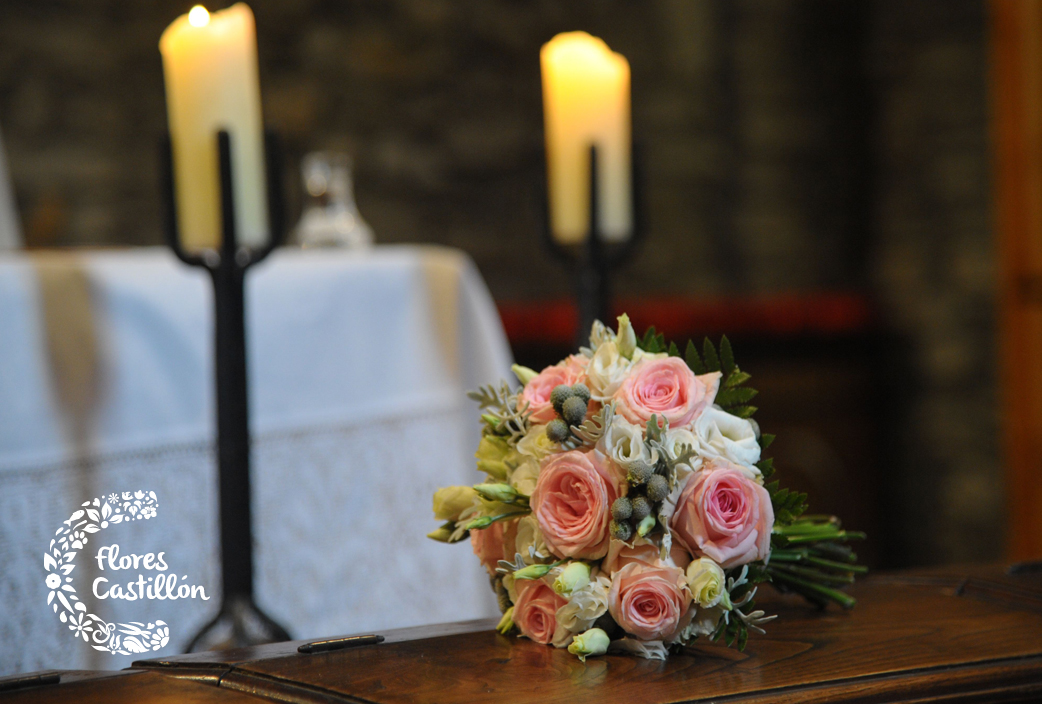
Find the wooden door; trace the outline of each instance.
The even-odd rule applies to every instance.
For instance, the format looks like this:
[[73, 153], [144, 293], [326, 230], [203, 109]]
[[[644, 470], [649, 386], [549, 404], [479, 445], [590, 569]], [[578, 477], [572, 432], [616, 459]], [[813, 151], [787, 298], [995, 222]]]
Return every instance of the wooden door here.
[[1009, 557], [1016, 560], [1042, 557], [1042, 0], [992, 0], [990, 7], [992, 43], [992, 70], [991, 89], [995, 167], [996, 220], [999, 251], [999, 306], [1003, 423], [1006, 455], [1008, 508], [1007, 541]]

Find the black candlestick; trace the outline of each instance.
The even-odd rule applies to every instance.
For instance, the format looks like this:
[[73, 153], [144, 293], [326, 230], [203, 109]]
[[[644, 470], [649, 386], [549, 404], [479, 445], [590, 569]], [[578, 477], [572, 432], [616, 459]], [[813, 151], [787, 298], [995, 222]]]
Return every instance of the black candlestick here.
[[624, 241], [616, 243], [604, 241], [599, 220], [598, 155], [596, 146], [590, 146], [589, 194], [589, 227], [582, 245], [562, 245], [554, 239], [550, 215], [548, 191], [543, 188], [543, 202], [547, 204], [544, 221], [544, 238], [549, 249], [575, 272], [579, 320], [576, 334], [578, 347], [587, 345], [590, 331], [595, 319], [609, 324], [611, 296], [610, 283], [611, 271], [631, 257], [644, 234], [643, 221], [643, 209], [639, 157], [635, 148], [631, 155], [631, 201], [632, 205], [631, 230]]
[[275, 135], [266, 134], [267, 192], [270, 238], [267, 244], [257, 249], [239, 245], [234, 200], [230, 135], [224, 130], [217, 134], [220, 177], [222, 239], [219, 250], [187, 251], [182, 247], [177, 220], [172, 151], [169, 138], [165, 140], [163, 151], [163, 185], [167, 242], [177, 257], [187, 264], [205, 269], [210, 273], [214, 289], [215, 321], [215, 366], [221, 545], [222, 601], [218, 615], [198, 632], [188, 646], [188, 652], [219, 647], [238, 647], [290, 639], [286, 630], [261, 611], [253, 600], [253, 551], [250, 490], [250, 443], [246, 357], [244, 282], [246, 270], [266, 257], [283, 240], [284, 232], [280, 153]]

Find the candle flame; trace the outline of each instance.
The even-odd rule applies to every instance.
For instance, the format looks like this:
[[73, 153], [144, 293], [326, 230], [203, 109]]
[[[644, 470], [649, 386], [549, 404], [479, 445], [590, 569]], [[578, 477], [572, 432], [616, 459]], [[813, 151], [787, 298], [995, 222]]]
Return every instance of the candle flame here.
[[196, 5], [189, 11], [188, 20], [191, 25], [195, 27], [204, 27], [209, 23], [210, 15], [208, 11], [201, 5]]

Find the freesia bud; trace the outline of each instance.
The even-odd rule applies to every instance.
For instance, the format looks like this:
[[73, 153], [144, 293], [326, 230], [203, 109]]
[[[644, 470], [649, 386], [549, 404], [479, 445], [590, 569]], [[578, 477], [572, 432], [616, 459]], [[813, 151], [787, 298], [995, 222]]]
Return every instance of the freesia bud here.
[[487, 483], [474, 485], [474, 490], [484, 498], [490, 500], [509, 504], [515, 502], [520, 496], [516, 490], [510, 485], [502, 483]]
[[515, 364], [510, 368], [522, 385], [525, 385], [539, 374], [535, 371], [522, 365]]
[[591, 570], [589, 565], [581, 561], [572, 561], [561, 572], [555, 580], [553, 584], [554, 591], [563, 596], [567, 596], [573, 592], [589, 584]]
[[606, 632], [599, 628], [591, 628], [583, 633], [575, 636], [572, 642], [568, 647], [569, 653], [578, 656], [580, 660], [584, 662], [587, 656], [601, 655], [606, 653], [610, 640]]
[[467, 530], [480, 530], [486, 528], [491, 525], [493, 521], [491, 516], [481, 516], [471, 521], [465, 526]]
[[514, 579], [533, 580], [540, 579], [550, 572], [554, 565], [540, 564], [534, 564], [513, 572]]
[[619, 354], [628, 359], [632, 359], [634, 353], [636, 349], [636, 336], [627, 314], [623, 314], [618, 317], [618, 330], [616, 338], [616, 343]]
[[505, 438], [484, 435], [481, 440], [475, 455], [478, 461], [477, 468], [496, 479], [506, 479], [508, 472], [504, 459], [511, 449]]
[[436, 490], [433, 499], [433, 509], [436, 519], [446, 521], [456, 521], [462, 511], [473, 505], [477, 498], [477, 493], [472, 487], [464, 486], [452, 486]]
[[514, 627], [514, 623], [512, 618], [514, 607], [512, 606], [503, 613], [504, 614], [496, 627], [496, 631], [503, 635], [508, 634]]
[[453, 531], [451, 522], [427, 534], [427, 537], [436, 541], [448, 543], [450, 540]]
[[508, 474], [508, 469], [504, 462], [492, 460], [479, 460], [477, 464], [477, 469], [488, 474], [491, 478], [503, 480], [507, 478]]
[[475, 455], [477, 459], [493, 460], [502, 461], [510, 451], [510, 446], [506, 438], [488, 435], [484, 435], [481, 439]]

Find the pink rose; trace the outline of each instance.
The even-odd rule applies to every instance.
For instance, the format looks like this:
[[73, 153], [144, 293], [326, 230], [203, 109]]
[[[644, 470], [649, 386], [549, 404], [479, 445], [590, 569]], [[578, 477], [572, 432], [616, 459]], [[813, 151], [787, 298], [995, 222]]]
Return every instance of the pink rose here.
[[553, 590], [544, 580], [518, 580], [516, 583], [519, 594], [515, 604], [512, 619], [523, 634], [537, 643], [547, 644], [552, 641], [557, 628], [556, 615], [558, 609], [568, 602]]
[[702, 471], [689, 477], [680, 495], [670, 525], [675, 535], [694, 555], [709, 557], [726, 569], [766, 558], [770, 550], [770, 537], [774, 521], [774, 515], [770, 497], [766, 489], [747, 477], [740, 468], [725, 460], [718, 459], [706, 464]]
[[589, 365], [591, 360], [587, 356], [577, 354], [573, 354], [563, 361], [563, 365], [577, 375], [579, 381], [586, 382], [583, 378], [586, 374]]
[[668, 642], [674, 639], [680, 630], [690, 619], [691, 596], [686, 587], [684, 572], [676, 567], [657, 567], [634, 561], [614, 574], [608, 596], [608, 609], [615, 621], [626, 632], [643, 640], [662, 640]]
[[530, 499], [530, 505], [549, 549], [557, 556], [587, 559], [599, 559], [607, 553], [610, 538], [608, 529], [611, 518], [610, 506], [621, 494], [626, 480], [623, 471], [598, 452], [570, 451], [549, 456], [543, 460], [538, 480]]
[[491, 576], [496, 576], [496, 570], [499, 560], [513, 560], [514, 556], [518, 519], [496, 522], [484, 529], [470, 531], [470, 538], [473, 551]]
[[525, 385], [518, 399], [518, 409], [522, 408], [528, 402], [528, 409], [531, 413], [531, 421], [535, 424], [545, 424], [557, 417], [550, 401], [550, 396], [553, 389], [558, 385], [562, 384], [570, 386], [585, 380], [585, 367], [578, 361], [573, 360], [574, 356], [557, 365], [547, 367]]
[[632, 547], [624, 542], [612, 539], [610, 544], [608, 552], [601, 564], [601, 572], [612, 575], [627, 565], [636, 562], [651, 566], [675, 566], [684, 571], [691, 562], [691, 557], [684, 548], [675, 542], [672, 545], [667, 561], [662, 562], [660, 548], [640, 538], [635, 538]]
[[675, 357], [643, 359], [636, 363], [628, 376], [613, 396], [618, 403], [618, 410], [629, 422], [643, 426], [654, 415], [665, 418], [672, 429], [687, 426], [714, 400], [719, 387], [721, 374], [717, 372], [696, 377], [683, 360]]

